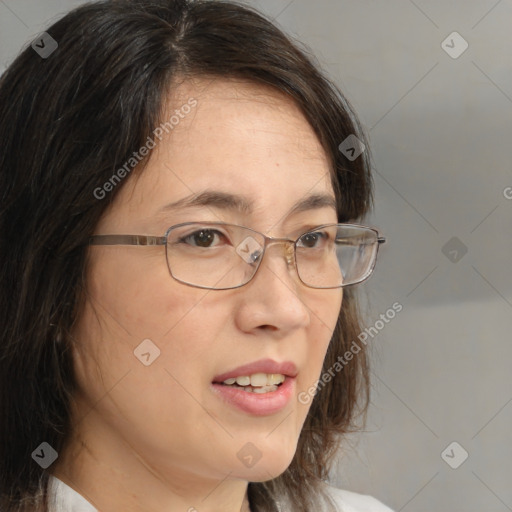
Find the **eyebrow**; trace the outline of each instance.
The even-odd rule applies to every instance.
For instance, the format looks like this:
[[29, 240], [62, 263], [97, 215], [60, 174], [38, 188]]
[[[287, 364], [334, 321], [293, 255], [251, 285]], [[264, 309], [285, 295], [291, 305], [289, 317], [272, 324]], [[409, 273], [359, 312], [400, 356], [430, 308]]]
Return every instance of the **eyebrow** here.
[[[220, 209], [236, 211], [243, 214], [249, 214], [253, 212], [253, 202], [245, 197], [240, 195], [236, 195], [214, 190], [207, 190], [198, 194], [193, 194], [174, 202], [167, 204], [157, 212], [162, 213], [174, 212], [188, 208], [200, 206], [206, 206]], [[312, 194], [297, 201], [289, 211], [289, 215], [311, 210], [314, 209], [331, 208], [337, 211], [337, 204], [334, 196], [327, 194]]]

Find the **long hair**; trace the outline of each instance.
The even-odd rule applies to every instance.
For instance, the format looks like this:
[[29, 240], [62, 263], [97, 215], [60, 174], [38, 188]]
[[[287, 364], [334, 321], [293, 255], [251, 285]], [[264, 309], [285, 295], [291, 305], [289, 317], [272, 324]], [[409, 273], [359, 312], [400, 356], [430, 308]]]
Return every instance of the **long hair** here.
[[[275, 88], [294, 100], [312, 127], [328, 156], [337, 203], [338, 223], [361, 219], [372, 206], [372, 185], [368, 150], [354, 160], [346, 158], [337, 148], [350, 134], [365, 139], [352, 108], [337, 87], [328, 79], [305, 47], [287, 37], [273, 22], [251, 8], [233, 2], [214, 0], [107, 0], [83, 5], [69, 13], [46, 30], [58, 46], [45, 58], [28, 44], [0, 78], [0, 326], [0, 509], [4, 512], [47, 511], [49, 472], [34, 462], [32, 452], [44, 441], [60, 453], [71, 434], [70, 402], [76, 387], [72, 361], [72, 341], [69, 335], [84, 306], [87, 242], [102, 215], [128, 180], [121, 182], [101, 201], [92, 192], [102, 187], [162, 121], [164, 102], [175, 79], [199, 76], [240, 78]], [[324, 493], [322, 487], [343, 434], [355, 428], [355, 420], [365, 415], [369, 392], [367, 356], [363, 346], [351, 362], [314, 397], [291, 464], [278, 478], [265, 482], [250, 482], [248, 490], [251, 507], [259, 511], [276, 511], [276, 500], [286, 498], [294, 511], [315, 510]], [[334, 366], [337, 356], [346, 352], [362, 329], [353, 289], [346, 288], [338, 321], [324, 361], [323, 371]], [[138, 164], [136, 172], [143, 172], [147, 159]]]

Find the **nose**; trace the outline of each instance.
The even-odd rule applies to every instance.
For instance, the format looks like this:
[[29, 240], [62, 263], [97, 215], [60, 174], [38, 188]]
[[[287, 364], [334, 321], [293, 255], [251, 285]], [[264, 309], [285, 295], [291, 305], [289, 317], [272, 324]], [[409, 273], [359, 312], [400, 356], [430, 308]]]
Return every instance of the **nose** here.
[[294, 243], [285, 239], [274, 239], [268, 243], [258, 270], [252, 280], [240, 289], [242, 304], [238, 311], [237, 320], [241, 329], [246, 331], [258, 328], [266, 328], [286, 332], [306, 327], [310, 322], [310, 312], [304, 301], [303, 295], [306, 288], [299, 279], [295, 265], [294, 250]]

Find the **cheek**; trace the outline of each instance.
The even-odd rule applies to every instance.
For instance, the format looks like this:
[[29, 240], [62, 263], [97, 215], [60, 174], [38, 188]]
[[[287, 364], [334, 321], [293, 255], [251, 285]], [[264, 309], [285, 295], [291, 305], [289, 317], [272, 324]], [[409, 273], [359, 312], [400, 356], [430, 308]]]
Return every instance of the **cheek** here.
[[333, 289], [319, 290], [318, 294], [304, 302], [309, 310], [310, 314], [311, 322], [308, 335], [326, 350], [337, 322], [342, 304], [343, 295], [342, 288], [338, 289]]
[[203, 300], [208, 291], [182, 285], [173, 280], [169, 274], [163, 253], [160, 258], [132, 257], [127, 249], [107, 248], [90, 266], [86, 306], [76, 330], [75, 335], [81, 350], [77, 356], [78, 366], [86, 382], [86, 376], [101, 374], [103, 386], [107, 389], [129, 370], [132, 378], [150, 382], [154, 367], [182, 368], [197, 360], [205, 349], [205, 335], [215, 336], [223, 321], [217, 309], [214, 315], [205, 305]]
[[308, 331], [307, 359], [308, 363], [306, 368], [301, 377], [297, 383], [298, 398], [299, 403], [304, 406], [304, 415], [309, 409], [314, 393], [313, 387], [317, 381], [321, 376], [322, 367], [338, 318], [342, 302], [342, 289], [336, 289], [332, 290], [322, 290], [320, 295], [316, 295], [315, 299], [309, 300], [306, 304], [310, 312], [311, 322]]
[[218, 303], [214, 308], [206, 296], [209, 291], [176, 284], [169, 275], [166, 267], [141, 274], [142, 268], [131, 264], [128, 259], [120, 260], [105, 258], [91, 268], [89, 283], [89, 297], [75, 334], [80, 350], [75, 351], [75, 364], [81, 400], [80, 418], [92, 409], [106, 422], [155, 460], [171, 455], [183, 465], [191, 458], [191, 446], [200, 446], [194, 430], [183, 425], [204, 425], [206, 430], [200, 437], [207, 438], [209, 429], [215, 428], [215, 424], [200, 405], [204, 400], [201, 395], [210, 381], [211, 363], [216, 357], [229, 359], [229, 353], [221, 354], [226, 348], [215, 344], [215, 340], [223, 340], [222, 332], [228, 324], [225, 314], [230, 310]]
[[[187, 320], [189, 313], [199, 306], [208, 291], [183, 285], [175, 281], [169, 274], [163, 250], [159, 252], [150, 252], [153, 248], [114, 248], [105, 249], [98, 261], [91, 268], [88, 282], [91, 301], [103, 323], [109, 327], [108, 335], [129, 338], [133, 344], [147, 338], [163, 339], [180, 323]], [[138, 254], [134, 255], [130, 251], [148, 251], [142, 256]]]

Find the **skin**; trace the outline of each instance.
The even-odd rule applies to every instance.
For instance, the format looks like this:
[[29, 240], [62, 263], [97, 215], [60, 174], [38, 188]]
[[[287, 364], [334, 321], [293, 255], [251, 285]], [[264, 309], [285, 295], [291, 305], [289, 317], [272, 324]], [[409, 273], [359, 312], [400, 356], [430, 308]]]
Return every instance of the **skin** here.
[[[295, 396], [317, 381], [342, 302], [342, 289], [323, 290], [308, 288], [299, 281], [295, 268], [286, 266], [282, 245], [270, 246], [254, 279], [242, 288], [220, 291], [200, 289], [177, 282], [168, 274], [164, 247], [100, 246], [89, 247], [88, 290], [86, 305], [73, 334], [76, 341], [74, 356], [78, 385], [73, 404], [73, 437], [59, 457], [54, 474], [73, 487], [101, 511], [122, 512], [198, 511], [203, 512], [249, 510], [246, 495], [248, 481], [264, 481], [281, 475], [291, 463], [309, 406], [300, 403]], [[198, 79], [181, 83], [168, 102], [169, 115], [193, 96], [199, 104], [153, 149], [148, 166], [138, 177], [131, 176], [97, 226], [96, 234], [148, 234], [162, 236], [170, 225], [190, 221], [225, 221], [250, 227], [270, 236], [295, 238], [309, 226], [337, 222], [336, 211], [328, 206], [289, 216], [293, 204], [311, 193], [326, 193], [334, 197], [326, 155], [307, 120], [289, 98], [263, 86], [239, 81]], [[299, 369], [294, 398], [278, 414], [256, 417], [222, 402], [209, 388], [213, 377], [247, 363], [266, 357], [279, 361], [293, 360]], [[208, 189], [243, 195], [255, 203], [251, 214], [213, 207], [195, 207], [175, 212], [157, 213], [165, 204]], [[144, 366], [132, 352], [147, 337], [162, 351], [150, 366]], [[242, 464], [236, 453], [249, 441], [261, 452], [261, 458], [251, 469]]]

